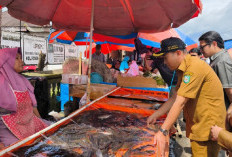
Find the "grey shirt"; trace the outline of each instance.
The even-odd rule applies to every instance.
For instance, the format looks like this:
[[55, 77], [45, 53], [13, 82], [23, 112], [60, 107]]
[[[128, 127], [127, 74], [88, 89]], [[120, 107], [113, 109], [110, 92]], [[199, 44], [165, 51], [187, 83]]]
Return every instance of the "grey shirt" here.
[[[227, 51], [223, 49], [223, 50], [217, 53], [210, 57], [211, 64], [210, 62], [211, 67], [212, 67], [219, 78], [221, 82], [224, 89], [227, 88], [232, 88], [232, 59], [228, 52]], [[230, 102], [224, 90], [224, 94], [225, 98], [226, 108], [228, 108], [230, 104]]]
[[97, 55], [95, 52], [92, 56], [92, 60], [93, 59], [97, 60], [101, 62], [105, 62], [105, 57], [101, 52], [100, 55]]

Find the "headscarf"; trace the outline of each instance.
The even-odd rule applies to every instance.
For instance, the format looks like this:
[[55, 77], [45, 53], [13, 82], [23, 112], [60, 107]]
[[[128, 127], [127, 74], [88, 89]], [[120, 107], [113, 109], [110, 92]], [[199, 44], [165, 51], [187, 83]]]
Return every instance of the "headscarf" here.
[[23, 91], [28, 91], [30, 95], [33, 105], [34, 106], [38, 105], [37, 104], [34, 93], [34, 89], [32, 85], [30, 83], [25, 77], [18, 73], [14, 70], [14, 66], [16, 58], [16, 54], [18, 53], [20, 49], [18, 48], [6, 48], [0, 50], [0, 89], [1, 93], [0, 96], [0, 107], [10, 111], [16, 111], [17, 109], [17, 105], [15, 96], [12, 90]]
[[131, 76], [135, 76], [139, 75], [139, 68], [136, 62], [137, 61], [132, 61], [132, 64], [131, 64], [129, 69], [127, 73], [133, 75]]
[[120, 69], [119, 67], [120, 72], [123, 72], [124, 73], [126, 68], [127, 70], [129, 67], [127, 62], [130, 60], [129, 56], [125, 56], [123, 60], [120, 65]]

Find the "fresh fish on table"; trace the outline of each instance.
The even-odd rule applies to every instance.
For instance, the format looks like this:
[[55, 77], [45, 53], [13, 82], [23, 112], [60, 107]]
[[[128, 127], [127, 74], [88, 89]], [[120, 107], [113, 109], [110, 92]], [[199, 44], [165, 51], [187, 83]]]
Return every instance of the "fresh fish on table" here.
[[154, 148], [150, 145], [148, 145], [137, 147], [137, 145], [141, 145], [144, 143], [150, 142], [153, 138], [154, 134], [158, 127], [157, 128], [147, 127], [146, 121], [147, 117], [143, 117], [136, 114], [122, 112], [103, 109], [99, 109], [97, 110], [92, 110], [86, 111], [82, 113], [73, 119], [74, 123], [66, 125], [58, 130], [47, 138], [37, 144], [30, 147], [24, 147], [20, 149], [21, 152], [17, 151], [17, 153], [21, 153], [22, 156], [28, 155], [29, 156], [41, 155], [46, 156], [60, 156], [59, 153], [64, 153], [64, 157], [67, 153], [68, 156], [93, 157], [111, 157], [115, 156], [118, 151], [123, 150], [128, 150], [123, 156], [134, 156], [138, 155], [147, 156], [154, 154], [155, 152]]
[[86, 111], [80, 114], [74, 121], [78, 123], [78, 124], [83, 123], [91, 125], [94, 127], [120, 127], [137, 126], [139, 127], [146, 126], [146, 117], [139, 117], [139, 116], [135, 114], [127, 113], [119, 111], [115, 111], [102, 109], [100, 109], [96, 111], [94, 110]]
[[43, 142], [39, 142], [39, 143], [32, 146], [29, 146], [21, 148], [18, 150], [14, 152], [14, 154], [20, 157], [28, 157], [42, 156], [52, 157], [57, 156], [68, 157], [72, 156], [73, 157], [81, 157], [81, 156], [74, 152], [72, 152], [68, 150], [66, 150], [59, 146], [56, 146], [48, 145]]

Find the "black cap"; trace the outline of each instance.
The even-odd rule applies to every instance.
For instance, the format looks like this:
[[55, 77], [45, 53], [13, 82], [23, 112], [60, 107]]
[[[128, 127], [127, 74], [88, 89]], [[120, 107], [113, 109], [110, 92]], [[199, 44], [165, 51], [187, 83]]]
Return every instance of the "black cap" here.
[[166, 39], [165, 39], [161, 41], [161, 51], [158, 53], [162, 53], [165, 54], [169, 52], [173, 52], [179, 50], [184, 50], [186, 48], [186, 44], [180, 39], [175, 37], [171, 37]]

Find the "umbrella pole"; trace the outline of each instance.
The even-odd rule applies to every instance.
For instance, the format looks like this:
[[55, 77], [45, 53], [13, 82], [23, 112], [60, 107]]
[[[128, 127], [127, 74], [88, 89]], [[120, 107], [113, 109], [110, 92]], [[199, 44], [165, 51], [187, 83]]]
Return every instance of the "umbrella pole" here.
[[92, 0], [92, 4], [91, 15], [90, 32], [90, 46], [89, 55], [88, 70], [88, 76], [87, 91], [87, 98], [86, 102], [89, 103], [90, 99], [90, 91], [91, 93], [90, 84], [90, 79], [91, 69], [92, 53], [92, 46], [93, 30], [93, 24], [94, 8], [94, 0]]

